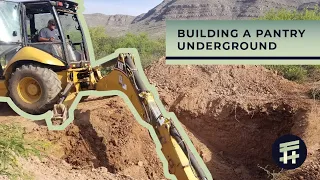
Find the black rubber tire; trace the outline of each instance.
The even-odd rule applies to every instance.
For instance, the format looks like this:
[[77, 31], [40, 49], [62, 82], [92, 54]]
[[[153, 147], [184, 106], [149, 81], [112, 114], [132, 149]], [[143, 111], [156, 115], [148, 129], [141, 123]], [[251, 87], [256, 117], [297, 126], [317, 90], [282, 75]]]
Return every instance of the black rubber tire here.
[[[15, 72], [11, 76], [9, 80], [9, 85], [8, 89], [9, 91], [9, 95], [12, 99], [15, 104], [21, 109], [27, 113], [36, 115], [41, 114], [53, 109], [54, 104], [58, 101], [59, 97], [59, 93], [62, 91], [61, 82], [58, 78], [58, 75], [50, 69], [42, 67], [32, 64], [27, 65], [22, 65], [21, 67], [17, 68]], [[20, 81], [25, 77], [30, 77], [38, 81], [40, 87], [41, 87], [42, 91], [40, 99], [36, 102], [31, 104], [23, 101], [19, 95], [17, 88]]]

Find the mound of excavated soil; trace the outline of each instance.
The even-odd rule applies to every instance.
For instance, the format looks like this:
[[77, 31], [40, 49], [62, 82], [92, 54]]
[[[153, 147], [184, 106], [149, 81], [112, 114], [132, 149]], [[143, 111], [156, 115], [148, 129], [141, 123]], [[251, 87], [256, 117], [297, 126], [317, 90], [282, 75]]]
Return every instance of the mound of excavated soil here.
[[[242, 105], [255, 106], [264, 102], [283, 97], [290, 97], [290, 95], [301, 95], [300, 92], [304, 91], [304, 87], [300, 86], [281, 77], [261, 66], [247, 66], [243, 65], [235, 66], [187, 66], [165, 65], [165, 60], [161, 59], [160, 61], [156, 62], [149, 67], [145, 71], [151, 83], [157, 86], [160, 92], [169, 92], [170, 94], [162, 97], [166, 104], [179, 104], [182, 109], [186, 109], [194, 111], [195, 114], [207, 112], [207, 107], [211, 105], [207, 103], [213, 100], [222, 99], [219, 101], [232, 101]], [[177, 103], [183, 100], [188, 102], [179, 103]], [[187, 99], [183, 97], [188, 96]]]
[[[169, 111], [174, 112], [182, 123], [191, 134], [200, 141], [201, 146], [206, 146], [209, 150], [203, 157], [214, 178], [219, 179], [267, 179], [267, 173], [261, 167], [267, 167], [268, 171], [278, 170], [272, 160], [271, 149], [273, 143], [279, 136], [290, 133], [298, 135], [304, 139], [309, 149], [313, 149], [312, 153], [317, 154], [319, 149], [320, 137], [319, 133], [320, 128], [318, 116], [319, 112], [318, 108], [319, 104], [306, 98], [307, 87], [291, 82], [260, 66], [190, 66], [164, 65], [166, 60], [162, 59], [144, 70], [150, 82], [157, 87], [161, 99]], [[309, 168], [305, 164], [306, 171], [316, 172], [314, 168]], [[301, 173], [298, 169], [292, 176]], [[310, 154], [308, 161], [312, 159]], [[196, 146], [200, 145], [197, 141]]]
[[[50, 155], [59, 160], [58, 162], [50, 158], [46, 163], [42, 163], [35, 161], [24, 161], [27, 167], [26, 171], [35, 171], [36, 179], [42, 179], [46, 177], [51, 180], [57, 178], [63, 179], [67, 177], [79, 179], [103, 179], [103, 174], [110, 174], [104, 179], [129, 179], [129, 177], [135, 179], [146, 179], [157, 180], [164, 179], [162, 164], [156, 152], [154, 143], [147, 129], [141, 126], [135, 119], [121, 98], [117, 97], [104, 99], [90, 98], [85, 102], [79, 104], [78, 109], [75, 113], [75, 121], [63, 131], [48, 131], [44, 122], [35, 123], [24, 119], [18, 116], [6, 105], [1, 110], [0, 119], [0, 123], [8, 123], [17, 122], [25, 127], [26, 131], [26, 138], [31, 139], [35, 139], [48, 141], [52, 144], [49, 151]], [[49, 176], [52, 172], [55, 175]]]
[[[89, 145], [93, 148], [92, 151], [99, 159], [103, 158], [103, 161], [111, 172], [122, 172], [138, 179], [159, 179], [164, 178], [162, 164], [157, 155], [154, 143], [149, 134], [148, 130], [141, 126], [135, 119], [125, 103], [118, 97], [105, 100], [95, 100], [84, 103], [79, 106], [80, 110], [76, 115], [76, 119], [74, 123], [79, 127], [80, 133]], [[100, 161], [100, 166], [105, 164]]]

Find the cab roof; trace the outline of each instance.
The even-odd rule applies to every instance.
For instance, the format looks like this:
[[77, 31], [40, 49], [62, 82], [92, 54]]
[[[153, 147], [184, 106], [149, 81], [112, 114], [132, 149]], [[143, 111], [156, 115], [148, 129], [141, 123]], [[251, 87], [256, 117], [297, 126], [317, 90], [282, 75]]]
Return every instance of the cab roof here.
[[6, 1], [17, 2], [29, 3], [38, 2], [48, 2], [52, 1], [57, 2], [66, 2], [70, 3], [79, 4], [75, 1], [77, 0], [8, 0]]
[[51, 11], [48, 9], [50, 6], [54, 6], [56, 7], [58, 11], [65, 11], [76, 12], [78, 8], [78, 3], [74, 2], [76, 1], [66, 0], [15, 0], [15, 2], [17, 2], [25, 4], [27, 8], [27, 11], [31, 12], [31, 11], [35, 14], [39, 13], [43, 13], [45, 11]]
[[26, 4], [29, 3], [42, 3], [46, 2], [57, 3], [63, 3], [63, 4], [67, 3], [71, 5], [72, 6], [78, 6], [78, 4], [76, 0], [7, 0], [13, 2], [18, 2]]

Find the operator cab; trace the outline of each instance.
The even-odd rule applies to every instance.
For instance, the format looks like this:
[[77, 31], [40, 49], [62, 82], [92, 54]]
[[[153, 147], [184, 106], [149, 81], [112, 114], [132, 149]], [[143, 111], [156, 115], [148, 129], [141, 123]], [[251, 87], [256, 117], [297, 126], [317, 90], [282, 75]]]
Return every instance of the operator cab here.
[[[35, 1], [29, 0], [31, 1], [0, 1], [0, 7], [1, 11], [0, 16], [0, 26], [2, 27], [0, 31], [0, 52], [1, 68], [7, 66], [6, 65], [22, 47], [30, 46], [39, 49], [48, 53], [60, 60], [68, 67], [72, 67], [76, 68], [85, 66], [83, 64], [89, 64], [89, 60], [88, 51], [82, 28], [77, 15], [78, 4], [71, 1], [44, 1], [46, 0]], [[42, 28], [46, 28], [48, 25], [48, 21], [52, 19], [55, 21], [57, 30], [59, 31], [59, 37], [58, 41], [50, 42], [39, 42], [39, 33]]]

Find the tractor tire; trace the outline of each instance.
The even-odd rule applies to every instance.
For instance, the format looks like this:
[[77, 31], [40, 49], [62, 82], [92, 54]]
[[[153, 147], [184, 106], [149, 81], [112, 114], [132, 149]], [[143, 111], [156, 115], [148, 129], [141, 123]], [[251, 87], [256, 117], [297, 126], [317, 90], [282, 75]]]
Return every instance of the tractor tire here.
[[52, 110], [54, 105], [59, 99], [59, 93], [62, 91], [61, 82], [58, 78], [58, 75], [50, 69], [42, 67], [38, 65], [32, 64], [27, 65], [22, 65], [21, 67], [17, 68], [15, 72], [13, 72], [9, 81], [9, 85], [8, 89], [9, 91], [9, 95], [15, 104], [22, 110], [27, 113], [35, 115], [43, 114], [49, 110]]

